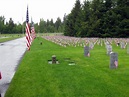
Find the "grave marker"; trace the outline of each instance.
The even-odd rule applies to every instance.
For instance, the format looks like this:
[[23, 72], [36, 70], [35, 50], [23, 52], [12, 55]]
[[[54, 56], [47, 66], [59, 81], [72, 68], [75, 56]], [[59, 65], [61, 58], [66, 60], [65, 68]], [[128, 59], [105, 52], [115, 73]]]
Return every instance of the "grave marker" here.
[[89, 44], [89, 48], [92, 49], [93, 49], [94, 45], [91, 41]]
[[129, 54], [129, 44], [127, 44], [127, 54]]
[[90, 47], [86, 46], [84, 48], [84, 56], [88, 56], [89, 58], [90, 55], [89, 48]]
[[111, 45], [107, 45], [107, 55], [111, 55], [110, 54], [112, 51], [112, 46]]
[[52, 57], [52, 64], [56, 64], [56, 56], [54, 54]]
[[124, 49], [125, 47], [125, 43], [123, 42], [121, 42], [121, 48]]
[[113, 52], [111, 52], [110, 55], [110, 66], [108, 66], [112, 69], [114, 69], [118, 67], [118, 54]]

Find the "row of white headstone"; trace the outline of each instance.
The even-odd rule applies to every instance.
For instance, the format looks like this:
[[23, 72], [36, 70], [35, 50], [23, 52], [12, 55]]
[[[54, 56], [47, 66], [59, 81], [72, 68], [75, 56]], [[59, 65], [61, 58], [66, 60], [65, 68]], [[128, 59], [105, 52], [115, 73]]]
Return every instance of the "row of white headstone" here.
[[110, 57], [110, 63], [109, 68], [113, 69], [118, 67], [118, 54], [114, 52], [113, 53], [112, 46], [111, 44], [113, 43], [106, 40], [105, 42], [105, 46], [107, 51], [107, 55], [111, 56]]
[[84, 56], [90, 57], [90, 50], [93, 49], [95, 44], [97, 44], [103, 46], [103, 42], [104, 43], [107, 51], [107, 55], [111, 56], [110, 57], [110, 63], [109, 67], [112, 68], [117, 68], [118, 66], [118, 54], [114, 52], [113, 51], [112, 44], [114, 41], [116, 45], [122, 47], [120, 48], [125, 49], [127, 46], [127, 52], [129, 55], [129, 43], [128, 45], [129, 39], [125, 39], [109, 38], [105, 39], [99, 38], [79, 38], [64, 36], [43, 36], [44, 39], [45, 37], [45, 39], [53, 42], [60, 45], [65, 47], [69, 46], [73, 46], [75, 47], [80, 46], [84, 47]]
[[64, 47], [71, 46], [77, 47], [78, 46], [85, 47], [83, 46], [89, 45], [91, 48], [92, 50], [94, 46], [97, 42], [98, 40], [98, 38], [78, 38], [74, 37], [62, 36], [43, 36], [43, 38], [49, 41], [53, 41], [52, 42]]
[[[107, 40], [105, 43], [105, 44], [107, 51], [107, 55], [110, 55], [110, 63], [109, 67], [112, 69], [113, 68], [117, 68], [118, 66], [118, 53], [113, 52], [111, 44], [113, 43], [109, 43]], [[129, 44], [127, 42], [123, 42], [121, 39], [121, 42], [116, 42], [118, 47], [120, 44], [121, 49], [125, 49], [127, 46], [127, 54], [129, 54]]]

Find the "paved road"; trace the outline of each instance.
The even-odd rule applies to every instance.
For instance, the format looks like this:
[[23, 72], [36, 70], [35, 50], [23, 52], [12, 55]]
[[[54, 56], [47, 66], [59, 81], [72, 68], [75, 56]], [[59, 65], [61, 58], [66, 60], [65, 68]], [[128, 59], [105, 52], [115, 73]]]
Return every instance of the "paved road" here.
[[0, 43], [0, 70], [2, 74], [2, 79], [0, 81], [0, 92], [2, 96], [3, 97], [4, 97], [4, 95], [14, 75], [17, 67], [20, 61], [26, 50], [26, 39], [24, 38], [18, 38], [20, 39], [13, 40], [8, 42]]

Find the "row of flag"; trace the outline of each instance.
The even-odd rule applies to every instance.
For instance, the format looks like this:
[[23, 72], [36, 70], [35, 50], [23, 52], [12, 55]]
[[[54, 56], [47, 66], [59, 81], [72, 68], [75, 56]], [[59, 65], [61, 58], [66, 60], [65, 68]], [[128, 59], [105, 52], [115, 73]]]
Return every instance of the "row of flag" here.
[[29, 22], [29, 18], [28, 7], [27, 7], [26, 20], [26, 35], [27, 45], [27, 49], [30, 50], [30, 48], [31, 44], [36, 37], [36, 35], [34, 27], [34, 23], [32, 21], [31, 26], [30, 26]]

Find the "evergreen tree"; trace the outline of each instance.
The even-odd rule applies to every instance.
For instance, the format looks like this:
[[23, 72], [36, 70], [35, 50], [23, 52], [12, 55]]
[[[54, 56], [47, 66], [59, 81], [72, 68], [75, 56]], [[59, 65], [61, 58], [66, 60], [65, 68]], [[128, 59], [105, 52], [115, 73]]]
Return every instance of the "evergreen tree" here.
[[119, 28], [117, 34], [118, 32], [119, 37], [129, 37], [129, 0], [117, 0], [117, 8], [115, 10], [119, 18], [118, 27]]
[[79, 30], [80, 32], [81, 20], [80, 22], [81, 16], [81, 7], [80, 0], [76, 0], [75, 6], [74, 7], [71, 12], [68, 16], [66, 20], [66, 24], [65, 29], [66, 27], [65, 31], [65, 35], [76, 36], [78, 36]]
[[13, 22], [12, 18], [10, 18], [8, 26], [8, 33], [14, 33], [14, 30], [13, 30], [15, 26], [14, 22]]
[[4, 16], [0, 16], [0, 35], [4, 30], [4, 23], [5, 19]]
[[60, 27], [62, 23], [60, 18], [58, 17], [55, 23], [55, 26], [56, 32], [59, 32], [59, 27]]
[[72, 19], [73, 19], [71, 14], [69, 14], [68, 16], [67, 14], [65, 26], [65, 30], [64, 35], [69, 36], [74, 36], [74, 27], [73, 29], [74, 24]]
[[46, 30], [47, 25], [46, 27], [46, 22], [42, 19], [40, 19], [39, 26], [39, 31], [40, 33], [44, 33], [48, 30]]
[[90, 28], [89, 24], [90, 26], [89, 21], [90, 21], [91, 9], [90, 10], [91, 6], [90, 8], [90, 2], [85, 0], [83, 5], [82, 8], [82, 15], [81, 22], [80, 33], [79, 31], [78, 36], [83, 37], [84, 37], [88, 36], [89, 26]]

